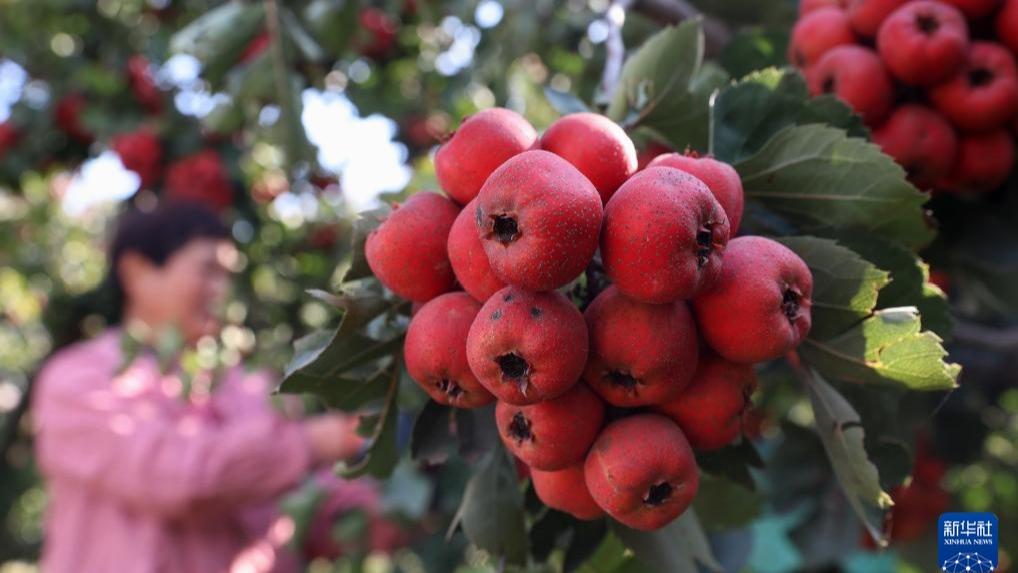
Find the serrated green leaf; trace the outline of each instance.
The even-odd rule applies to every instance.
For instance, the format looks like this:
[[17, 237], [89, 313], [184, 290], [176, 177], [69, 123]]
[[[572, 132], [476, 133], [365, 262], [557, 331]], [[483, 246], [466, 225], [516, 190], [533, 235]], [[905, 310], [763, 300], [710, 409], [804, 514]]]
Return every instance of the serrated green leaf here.
[[915, 390], [932, 391], [949, 390], [955, 387], [961, 366], [943, 361], [947, 354], [939, 337], [930, 331], [920, 332], [921, 325], [918, 311], [913, 306], [880, 310], [847, 331], [830, 339], [820, 340], [809, 337], [799, 347], [799, 355], [827, 378], [846, 382], [892, 384]]
[[709, 147], [710, 113], [710, 99], [713, 94], [727, 84], [730, 79], [726, 72], [719, 66], [707, 61], [697, 72], [692, 81], [688, 92], [683, 95], [676, 94], [661, 113], [641, 121], [640, 125], [653, 132], [657, 138], [663, 140], [676, 149], [690, 149], [706, 153]]
[[626, 547], [632, 551], [638, 560], [652, 567], [662, 573], [699, 573], [701, 568], [718, 573], [723, 570], [714, 557], [709, 543], [694, 509], [690, 508], [672, 522], [657, 531], [647, 532], [630, 529], [616, 522], [612, 522], [612, 529]]
[[700, 518], [703, 528], [709, 532], [722, 531], [743, 526], [759, 515], [762, 505], [762, 498], [760, 494], [723, 477], [701, 472], [698, 490], [692, 506]]
[[748, 158], [779, 132], [787, 126], [820, 123], [844, 129], [853, 137], [866, 137], [868, 133], [859, 116], [839, 100], [828, 95], [811, 99], [804, 79], [797, 71], [785, 69], [769, 68], [751, 73], [718, 94], [711, 108], [711, 152], [721, 160], [731, 163]]
[[754, 155], [734, 165], [741, 176], [747, 199], [760, 202], [768, 209], [782, 216], [805, 234], [822, 234], [849, 229], [872, 233], [917, 249], [929, 242], [936, 234], [926, 221], [922, 207], [927, 198], [906, 181], [904, 170], [876, 146], [862, 139], [848, 137], [843, 130], [819, 125], [786, 127], [772, 138]]
[[504, 559], [509, 563], [521, 564], [526, 561], [527, 541], [523, 503], [513, 463], [502, 447], [498, 446], [491, 452], [481, 470], [470, 479], [464, 492], [461, 504], [450, 526], [450, 534], [458, 527], [462, 527], [465, 535], [474, 545]]
[[889, 283], [888, 273], [881, 270], [849, 249], [832, 240], [813, 237], [788, 237], [777, 239], [799, 255], [809, 267], [813, 277], [812, 322], [810, 336], [821, 339], [839, 334], [868, 316], [876, 305], [880, 290]]
[[864, 445], [865, 435], [859, 416], [848, 402], [816, 373], [808, 373], [804, 379], [807, 394], [813, 409], [817, 430], [835, 474], [851, 506], [873, 539], [882, 545], [886, 543], [881, 527], [883, 513], [893, 505], [890, 496], [881, 489], [878, 471], [869, 459]]

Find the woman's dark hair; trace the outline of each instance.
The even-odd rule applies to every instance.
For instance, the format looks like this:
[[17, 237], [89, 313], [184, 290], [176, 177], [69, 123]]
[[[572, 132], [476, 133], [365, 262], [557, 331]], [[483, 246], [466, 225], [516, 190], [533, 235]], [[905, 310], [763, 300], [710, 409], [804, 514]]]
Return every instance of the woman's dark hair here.
[[140, 255], [158, 266], [162, 266], [176, 252], [195, 239], [204, 238], [222, 239], [230, 237], [230, 232], [219, 216], [201, 204], [184, 202], [175, 202], [161, 205], [149, 212], [133, 209], [121, 215], [109, 249], [109, 262], [106, 286], [112, 299], [113, 321], [119, 321], [123, 310], [125, 293], [117, 269], [121, 258], [127, 253], [132, 252]]

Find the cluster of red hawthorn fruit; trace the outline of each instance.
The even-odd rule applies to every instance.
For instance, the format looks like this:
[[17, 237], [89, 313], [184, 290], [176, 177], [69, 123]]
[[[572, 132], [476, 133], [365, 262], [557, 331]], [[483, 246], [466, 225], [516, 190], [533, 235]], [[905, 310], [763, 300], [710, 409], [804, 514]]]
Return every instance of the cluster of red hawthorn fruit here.
[[960, 193], [986, 192], [1000, 187], [1011, 173], [1016, 157], [1014, 136], [1018, 131], [1018, 70], [1015, 59], [1018, 49], [1018, 0], [801, 0], [800, 18], [793, 29], [788, 56], [793, 64], [803, 69], [812, 94], [834, 93], [856, 111], [873, 131], [873, 141], [905, 168], [912, 182], [920, 188]]
[[[528, 467], [536, 493], [546, 505], [586, 520], [608, 515], [630, 527], [646, 530], [660, 528], [683, 513], [696, 494], [699, 476], [694, 450], [718, 449], [739, 436], [742, 416], [756, 383], [752, 364], [784, 356], [801, 342], [811, 326], [812, 275], [803, 260], [779, 242], [756, 236], [734, 237], [743, 213], [743, 188], [734, 168], [713, 158], [673, 153], [660, 156], [639, 170], [636, 149], [624, 130], [601, 114], [575, 113], [558, 119], [540, 136], [521, 115], [498, 107], [471, 115], [435, 154], [436, 176], [447, 196], [422, 191], [394, 208], [366, 239], [365, 256], [375, 276], [395, 294], [418, 303], [406, 333], [404, 356], [408, 373], [436, 402], [465, 409], [496, 402], [496, 425], [506, 447]], [[577, 277], [586, 277], [586, 296], [576, 296], [583, 311], [562, 291], [577, 294]]]

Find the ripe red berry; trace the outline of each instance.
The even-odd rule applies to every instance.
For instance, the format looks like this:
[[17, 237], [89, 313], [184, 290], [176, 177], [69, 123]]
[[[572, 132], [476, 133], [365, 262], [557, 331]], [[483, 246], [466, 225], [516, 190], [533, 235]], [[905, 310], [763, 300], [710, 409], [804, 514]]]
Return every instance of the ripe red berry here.
[[89, 144], [94, 140], [94, 136], [84, 125], [81, 117], [87, 105], [84, 96], [75, 93], [64, 96], [56, 104], [54, 108], [54, 119], [56, 126], [73, 139], [85, 144]]
[[792, 30], [788, 51], [788, 59], [794, 65], [800, 68], [806, 68], [817, 62], [824, 53], [837, 46], [855, 43], [855, 37], [845, 12], [837, 8], [820, 8], [810, 12], [797, 21]]
[[136, 131], [115, 136], [111, 142], [111, 149], [118, 154], [124, 167], [138, 174], [142, 187], [149, 188], [157, 182], [161, 173], [162, 155], [162, 146], [158, 137], [151, 131], [145, 128], [141, 128]]
[[148, 59], [140, 55], [135, 55], [128, 58], [127, 71], [128, 81], [135, 98], [150, 114], [160, 114], [163, 109], [163, 95], [157, 86], [153, 77], [151, 65]]
[[1001, 2], [998, 0], [939, 0], [954, 6], [960, 10], [969, 20], [978, 20], [988, 15], [994, 11]]
[[807, 335], [811, 324], [810, 312], [813, 281], [809, 268], [794, 252], [777, 242], [763, 237], [746, 236], [734, 239], [728, 244], [721, 277], [714, 288], [693, 299], [693, 306], [700, 332], [705, 342], [725, 359], [740, 363], [753, 363], [777, 358], [796, 348]]
[[617, 188], [636, 171], [638, 162], [634, 144], [620, 126], [606, 117], [596, 113], [574, 113], [563, 117], [552, 123], [540, 139], [540, 148], [553, 153], [565, 159], [580, 171], [596, 188], [605, 204]]
[[699, 365], [691, 383], [677, 398], [656, 408], [660, 413], [668, 416], [679, 425], [692, 447], [697, 450], [714, 450], [731, 443], [741, 432], [743, 414], [749, 403], [749, 397], [756, 385], [756, 377], [751, 365], [732, 363], [708, 352], [701, 355]]
[[876, 36], [880, 26], [889, 15], [908, 0], [850, 0], [847, 7], [847, 14], [853, 30], [861, 36], [869, 38]]
[[968, 27], [963, 15], [955, 7], [930, 0], [918, 0], [903, 5], [886, 18], [877, 34], [877, 47], [881, 57], [891, 74], [905, 84], [923, 86], [935, 85], [951, 77], [964, 63], [969, 40]]
[[578, 383], [558, 397], [526, 406], [519, 406], [500, 401], [495, 408], [496, 423], [501, 439], [510, 451], [533, 469], [548, 471], [559, 470], [581, 463], [601, 428], [604, 416], [604, 405], [597, 395], [582, 383]]
[[430, 396], [439, 403], [462, 408], [473, 408], [493, 402], [494, 398], [478, 381], [470, 369], [466, 354], [466, 342], [470, 327], [481, 307], [479, 303], [465, 293], [455, 292], [439, 296], [424, 304], [413, 317], [407, 330], [404, 347], [404, 357], [407, 370], [413, 380]]
[[472, 325], [468, 339], [468, 357], [471, 368], [485, 387], [502, 401], [519, 405], [531, 404], [559, 396], [576, 383], [582, 373], [588, 354], [588, 335], [583, 316], [566, 297], [557, 292], [534, 293], [510, 286], [494, 294], [485, 304]]
[[944, 190], [962, 193], [991, 191], [1001, 186], [1007, 179], [1015, 163], [1015, 142], [1004, 128], [992, 132], [963, 135], [959, 141], [957, 158], [952, 171], [938, 186]]
[[692, 502], [699, 485], [698, 468], [691, 448], [683, 433], [673, 421], [658, 414], [639, 414], [615, 421], [605, 428], [595, 442], [584, 464], [585, 480], [591, 496], [609, 515], [626, 526], [641, 530], [659, 529], [682, 514]]
[[502, 108], [492, 108], [480, 111], [464, 120], [457, 131], [437, 150], [435, 157], [435, 173], [441, 188], [459, 204], [465, 205], [477, 196], [482, 186], [492, 172], [510, 158], [532, 147], [537, 139], [537, 132], [524, 118], [515, 112]]
[[601, 239], [601, 253], [605, 271], [623, 294], [640, 301], [658, 304], [689, 298], [713, 283], [720, 274], [722, 256], [729, 237], [729, 223], [723, 209], [702, 181], [682, 171], [668, 167], [652, 167], [633, 175], [616, 193], [606, 206]]
[[963, 130], [974, 131], [991, 130], [1005, 125], [1018, 111], [1018, 71], [1014, 58], [1008, 50], [998, 44], [990, 42], [973, 42], [969, 49], [966, 62], [952, 78], [930, 90], [929, 96], [934, 105], [953, 123]]
[[1009, 48], [1013, 54], [1018, 55], [1018, 0], [1005, 0], [1001, 9], [998, 13], [995, 20], [995, 27], [998, 40]]
[[873, 50], [861, 46], [851, 45], [836, 47], [825, 54], [816, 65], [808, 69], [806, 75], [810, 91], [812, 95], [833, 94], [862, 116], [864, 122], [868, 125], [878, 125], [890, 111], [894, 101], [894, 89], [892, 81], [879, 57]]
[[387, 55], [393, 44], [398, 30], [398, 23], [391, 18], [382, 10], [371, 7], [361, 9], [358, 15], [358, 20], [361, 28], [366, 34], [359, 47], [360, 54], [375, 59], [380, 59]]
[[591, 497], [584, 480], [584, 465], [580, 463], [558, 471], [546, 471], [531, 469], [531, 479], [538, 498], [547, 506], [557, 510], [565, 512], [580, 520], [593, 520], [603, 516], [604, 512]]
[[935, 111], [920, 104], [906, 104], [897, 108], [883, 125], [873, 131], [873, 141], [887, 154], [894, 158], [906, 171], [910, 180], [918, 187], [924, 189], [930, 188], [951, 170], [957, 150], [957, 137], [954, 130], [944, 117]]
[[701, 157], [695, 154], [669, 153], [658, 157], [649, 163], [650, 167], [662, 166], [675, 168], [694, 176], [705, 183], [725, 212], [729, 222], [731, 236], [736, 235], [743, 214], [744, 204], [744, 193], [742, 184], [738, 173], [731, 165], [710, 157]]
[[202, 203], [219, 212], [233, 205], [233, 188], [225, 165], [217, 152], [211, 149], [207, 149], [176, 161], [167, 168], [164, 183], [164, 193], [170, 200], [193, 201]]
[[492, 173], [478, 194], [475, 221], [494, 273], [504, 282], [535, 291], [547, 291], [563, 286], [584, 271], [597, 248], [603, 210], [600, 197], [594, 187], [578, 170], [565, 160], [547, 151], [535, 150], [522, 153], [510, 159]]
[[798, 3], [798, 13], [800, 17], [818, 9], [830, 7], [839, 8], [844, 8], [845, 0], [800, 0]]
[[655, 141], [649, 141], [643, 148], [639, 150], [637, 155], [638, 163], [638, 170], [641, 170], [647, 167], [652, 160], [661, 155], [672, 152], [671, 148], [665, 145]]
[[271, 43], [271, 37], [267, 30], [259, 33], [250, 40], [245, 47], [238, 58], [238, 63], [243, 64], [251, 62], [267, 50]]
[[506, 286], [493, 272], [482, 244], [474, 221], [476, 210], [476, 200], [470, 202], [458, 215], [450, 231], [448, 239], [448, 256], [457, 280], [464, 290], [481, 303], [485, 302], [496, 292]]
[[663, 403], [676, 397], [690, 381], [696, 368], [698, 348], [696, 325], [685, 302], [677, 301], [663, 305], [653, 305], [626, 298], [613, 285], [598, 295], [585, 312], [590, 339], [590, 354], [583, 378], [606, 401], [616, 406], [631, 407]]
[[365, 247], [366, 259], [374, 275], [387, 287], [399, 296], [417, 302], [425, 302], [454, 288], [455, 278], [447, 253], [447, 242], [450, 230], [459, 212], [455, 204], [441, 195], [426, 192], [413, 195], [401, 205], [397, 204], [381, 224], [369, 234]]
[[12, 149], [17, 145], [21, 138], [21, 131], [9, 121], [0, 122], [0, 160]]

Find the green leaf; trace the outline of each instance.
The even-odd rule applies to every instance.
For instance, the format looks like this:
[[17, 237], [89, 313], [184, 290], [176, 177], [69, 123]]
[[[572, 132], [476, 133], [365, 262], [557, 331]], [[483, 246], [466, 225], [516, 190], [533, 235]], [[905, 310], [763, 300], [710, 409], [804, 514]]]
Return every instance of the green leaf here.
[[634, 559], [627, 548], [615, 533], [614, 534], [610, 528], [592, 554], [575, 570], [579, 573], [643, 573], [651, 571], [646, 565]]
[[412, 430], [410, 446], [411, 458], [415, 461], [434, 464], [441, 463], [447, 460], [456, 438], [453, 429], [453, 412], [451, 408], [433, 401], [429, 400], [421, 410], [416, 419]]
[[482, 468], [468, 482], [459, 508], [450, 526], [449, 535], [461, 526], [467, 538], [476, 546], [504, 559], [509, 563], [521, 564], [526, 561], [527, 547], [527, 537], [524, 519], [523, 502], [513, 463], [502, 447], [498, 446], [491, 452]]
[[340, 282], [351, 281], [369, 277], [372, 273], [365, 256], [365, 245], [368, 235], [383, 222], [391, 211], [391, 207], [384, 205], [373, 210], [362, 212], [354, 222], [351, 240], [351, 259], [342, 265]]
[[869, 459], [864, 444], [865, 434], [859, 416], [849, 403], [817, 374], [806, 374], [804, 379], [806, 390], [812, 406], [818, 432], [835, 474], [851, 506], [873, 539], [882, 545], [887, 543], [881, 528], [883, 513], [893, 505], [890, 496], [881, 489], [878, 471]]
[[787, 28], [779, 29], [764, 29], [755, 27], [738, 30], [724, 47], [719, 56], [719, 61], [730, 74], [735, 77], [742, 77], [754, 71], [772, 67], [782, 67], [787, 61], [786, 55], [789, 36]]
[[718, 94], [711, 108], [711, 152], [721, 160], [731, 163], [747, 158], [783, 129], [789, 126], [821, 123], [844, 129], [853, 137], [866, 137], [868, 132], [857, 115], [839, 100], [831, 96], [823, 96], [811, 99], [804, 79], [797, 71], [785, 69], [768, 68], [750, 74]]
[[762, 507], [762, 498], [759, 493], [748, 489], [726, 478], [701, 472], [698, 490], [692, 506], [701, 519], [701, 523], [705, 530], [711, 532], [727, 530], [743, 526], [759, 515]]
[[696, 74], [692, 81], [688, 95], [683, 98], [677, 98], [669, 102], [669, 111], [667, 117], [656, 117], [642, 123], [644, 127], [676, 149], [694, 149], [701, 152], [707, 152], [709, 145], [710, 115], [710, 99], [712, 94], [727, 84], [731, 77], [719, 66], [708, 61]]
[[754, 156], [734, 164], [741, 177], [747, 199], [758, 201], [770, 210], [782, 216], [806, 234], [822, 234], [849, 229], [872, 233], [917, 249], [931, 240], [936, 232], [927, 224], [922, 207], [927, 198], [906, 181], [903, 169], [874, 145], [862, 139], [848, 137], [843, 130], [819, 125], [786, 127], [767, 142]]
[[851, 250], [832, 240], [813, 237], [789, 237], [778, 240], [798, 254], [808, 265], [813, 276], [812, 321], [810, 336], [822, 339], [841, 333], [870, 315], [877, 302], [879, 291], [889, 282], [888, 273], [880, 270]]
[[763, 460], [751, 441], [743, 439], [737, 443], [716, 450], [697, 452], [697, 461], [700, 468], [705, 471], [722, 476], [748, 490], [755, 491], [756, 484], [750, 470], [750, 468], [763, 468]]
[[246, 46], [262, 28], [264, 19], [264, 9], [261, 3], [227, 2], [208, 11], [181, 30], [175, 33], [170, 41], [170, 52], [190, 54], [203, 63], [202, 76], [217, 90], [224, 76], [237, 61]]
[[559, 91], [550, 87], [545, 87], [543, 91], [546, 98], [552, 107], [562, 115], [584, 112], [590, 112], [589, 108], [585, 103], [572, 93]]
[[696, 83], [703, 56], [704, 40], [700, 21], [690, 20], [659, 32], [646, 41], [624, 64], [619, 83], [606, 114], [629, 129], [645, 126], [667, 138], [677, 149], [689, 145], [702, 149], [705, 145], [708, 126], [707, 115], [703, 113], [711, 92], [724, 72], [716, 66]]
[[398, 387], [399, 373], [402, 367], [397, 363], [390, 367], [388, 388], [384, 405], [377, 416], [372, 420], [362, 417], [362, 425], [368, 422], [373, 422], [368, 442], [369, 446], [364, 458], [354, 465], [348, 465], [342, 462], [337, 465], [337, 470], [344, 478], [352, 478], [368, 475], [378, 478], [388, 477], [394, 469], [399, 457], [396, 440], [397, 428], [399, 414], [396, 402]]
[[718, 573], [723, 570], [714, 557], [708, 541], [694, 510], [689, 508], [675, 520], [657, 531], [645, 532], [628, 528], [616, 522], [612, 522], [612, 529], [626, 547], [632, 551], [638, 560], [663, 573], [699, 573], [701, 567]]
[[880, 310], [847, 331], [830, 339], [820, 340], [810, 337], [805, 340], [798, 350], [801, 357], [826, 377], [834, 380], [859, 383], [880, 383], [897, 385], [914, 390], [934, 391], [954, 389], [960, 369], [959, 365], [945, 362], [946, 353], [938, 336], [930, 331], [920, 332], [920, 320], [918, 312], [913, 306]]
[[304, 29], [303, 25], [294, 13], [288, 9], [282, 8], [280, 11], [280, 16], [284, 37], [296, 48], [297, 52], [304, 61], [316, 63], [322, 61], [325, 57], [324, 50], [312, 36]]

